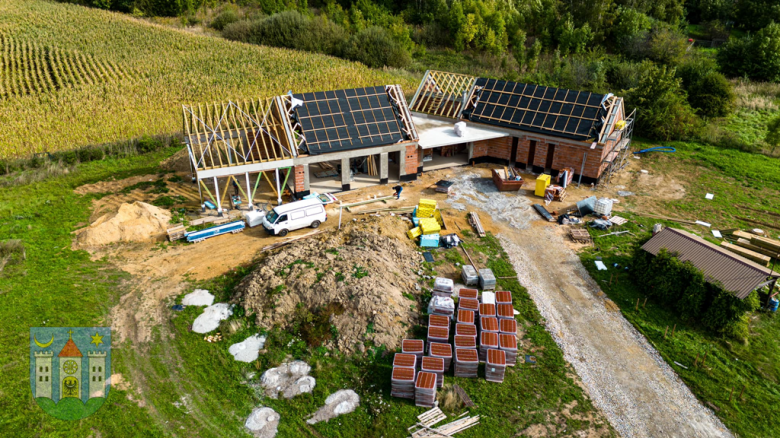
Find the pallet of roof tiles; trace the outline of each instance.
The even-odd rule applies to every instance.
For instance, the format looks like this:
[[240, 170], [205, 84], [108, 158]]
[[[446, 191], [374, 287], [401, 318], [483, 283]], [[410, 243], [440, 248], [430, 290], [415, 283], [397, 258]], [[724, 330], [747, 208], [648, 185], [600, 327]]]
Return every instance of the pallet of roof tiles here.
[[429, 356], [434, 357], [442, 358], [444, 361], [444, 371], [449, 371], [453, 355], [453, 349], [451, 344], [447, 343], [429, 343]]
[[421, 230], [423, 235], [439, 234], [441, 230], [441, 226], [438, 223], [434, 218], [421, 218], [420, 221], [419, 227]]
[[496, 304], [495, 295], [495, 293], [490, 291], [483, 291], [480, 298], [480, 303], [483, 304]]
[[429, 356], [422, 359], [421, 371], [426, 372], [434, 373], [437, 378], [437, 388], [441, 388], [443, 385], [443, 376], [445, 369], [444, 360], [441, 358]]
[[517, 338], [516, 334], [499, 334], [499, 349], [506, 353], [506, 362], [507, 366], [513, 366], [516, 364], [517, 352]]
[[415, 395], [415, 385], [416, 371], [414, 368], [398, 367], [394, 367], [393, 370], [391, 380], [391, 396], [401, 398], [414, 399]]
[[483, 290], [491, 290], [495, 289], [496, 285], [496, 279], [492, 271], [488, 268], [478, 270], [479, 278], [479, 288]]
[[480, 332], [490, 332], [499, 333], [499, 323], [497, 317], [487, 317], [479, 319]]
[[429, 302], [428, 313], [431, 314], [443, 315], [450, 318], [454, 317], [455, 310], [455, 306], [454, 302], [451, 298], [445, 297], [433, 296]]
[[470, 336], [476, 339], [477, 335], [477, 330], [476, 325], [472, 324], [467, 324], [457, 323], [455, 331], [455, 336]]
[[514, 314], [514, 307], [510, 304], [501, 304], [497, 306], [496, 312], [496, 316], [500, 319], [514, 319], [515, 315]]
[[428, 324], [430, 326], [442, 327], [449, 328], [450, 326], [450, 321], [451, 321], [449, 317], [442, 315], [433, 314], [429, 315]]
[[485, 362], [486, 360], [487, 351], [491, 349], [499, 349], [499, 334], [494, 332], [481, 332], [479, 338], [480, 341], [479, 346], [479, 356], [480, 362]]
[[484, 303], [479, 305], [478, 315], [479, 319], [486, 317], [496, 317], [496, 308], [495, 304], [484, 304]]
[[465, 288], [461, 288], [458, 292], [458, 298], [461, 299], [465, 298], [468, 299], [477, 299], [479, 298], [479, 294], [477, 289]]
[[409, 368], [416, 368], [419, 361], [418, 356], [414, 354], [396, 353], [393, 360], [393, 367], [396, 368], [400, 367]]
[[459, 309], [457, 315], [457, 324], [475, 324], [475, 312], [470, 310]]
[[436, 374], [427, 372], [419, 372], [416, 380], [414, 396], [416, 406], [425, 407], [433, 407], [435, 403], [436, 393], [437, 378]]
[[460, 298], [458, 302], [458, 310], [468, 310], [476, 312], [479, 307], [479, 303], [477, 299]]
[[434, 342], [445, 343], [449, 341], [449, 327], [445, 327], [429, 326], [428, 331], [427, 338], [428, 342]]
[[456, 335], [453, 342], [456, 350], [461, 349], [475, 349], [477, 346], [477, 338], [472, 336]]
[[478, 371], [479, 363], [478, 354], [476, 349], [460, 349], [456, 348], [455, 353], [455, 364], [454, 375], [455, 377], [476, 378], [478, 377]]
[[499, 333], [512, 334], [516, 335], [517, 331], [517, 321], [514, 319], [499, 319]]
[[488, 382], [502, 383], [504, 380], [506, 368], [506, 354], [504, 351], [496, 349], [492, 349], [487, 352], [485, 371], [485, 377]]
[[406, 339], [402, 341], [402, 353], [415, 355], [418, 357], [422, 357], [424, 354], [424, 341], [416, 339]]
[[495, 292], [495, 304], [499, 305], [500, 304], [512, 304], [512, 296], [511, 292], [507, 291], [497, 291], [499, 292]]
[[466, 286], [474, 286], [478, 285], [479, 279], [477, 271], [472, 265], [463, 265], [462, 270], [462, 279]]
[[454, 290], [454, 284], [453, 280], [446, 278], [436, 277], [434, 281], [433, 295], [439, 295], [449, 297], [451, 296]]

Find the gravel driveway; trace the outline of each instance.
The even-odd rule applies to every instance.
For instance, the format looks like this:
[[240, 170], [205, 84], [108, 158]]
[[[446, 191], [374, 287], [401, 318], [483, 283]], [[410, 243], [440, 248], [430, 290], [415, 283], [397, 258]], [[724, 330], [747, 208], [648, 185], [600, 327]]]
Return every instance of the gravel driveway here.
[[[530, 209], [528, 199], [513, 193], [508, 195], [495, 193], [495, 187], [470, 175], [461, 175], [455, 184], [461, 195], [456, 195], [453, 203], [481, 209], [494, 218], [496, 224], [503, 224], [500, 240], [518, 274], [519, 281], [526, 287], [546, 321], [546, 327], [563, 350], [565, 359], [572, 364], [596, 406], [602, 410], [615, 429], [624, 437], [732, 437], [731, 433], [709, 409], [703, 406], [642, 335], [617, 311], [607, 311], [603, 294], [584, 268], [576, 254], [566, 246], [561, 235], [556, 233], [553, 227], [538, 220]], [[507, 196], [509, 203], [496, 202], [496, 196]], [[517, 198], [526, 200], [524, 205], [517, 205]]]

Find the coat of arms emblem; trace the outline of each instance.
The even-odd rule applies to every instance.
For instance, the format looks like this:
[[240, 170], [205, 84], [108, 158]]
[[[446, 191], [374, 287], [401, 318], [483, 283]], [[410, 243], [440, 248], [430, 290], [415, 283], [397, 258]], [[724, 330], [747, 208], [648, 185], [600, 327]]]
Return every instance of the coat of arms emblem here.
[[37, 403], [44, 411], [57, 418], [65, 420], [77, 420], [91, 415], [101, 407], [107, 398], [110, 387], [111, 365], [111, 335], [109, 327], [32, 327], [30, 331], [30, 380], [32, 393]]

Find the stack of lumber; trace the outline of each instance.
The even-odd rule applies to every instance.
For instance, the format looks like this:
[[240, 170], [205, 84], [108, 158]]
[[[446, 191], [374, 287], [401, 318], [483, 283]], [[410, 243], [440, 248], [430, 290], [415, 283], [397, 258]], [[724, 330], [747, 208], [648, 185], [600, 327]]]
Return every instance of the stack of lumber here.
[[485, 237], [486, 233], [480, 221], [478, 214], [475, 212], [470, 212], [468, 216], [468, 221], [474, 228], [476, 232], [479, 237]]
[[728, 237], [732, 242], [720, 244], [725, 248], [748, 259], [763, 265], [768, 264], [772, 258], [780, 261], [780, 241], [778, 240], [737, 229], [727, 229], [720, 232]]
[[771, 259], [770, 257], [755, 252], [749, 249], [722, 241], [721, 246], [726, 249], [747, 259], [757, 263], [763, 266], [768, 266]]
[[[441, 438], [450, 437], [469, 428], [479, 424], [480, 416], [470, 417], [463, 413], [458, 419], [454, 421], [435, 428], [433, 426], [447, 418], [438, 407], [417, 416], [419, 422], [408, 428], [411, 434], [411, 438]], [[456, 391], [460, 394], [462, 390], [459, 386], [455, 385]], [[473, 407], [473, 403], [465, 403], [468, 405]]]

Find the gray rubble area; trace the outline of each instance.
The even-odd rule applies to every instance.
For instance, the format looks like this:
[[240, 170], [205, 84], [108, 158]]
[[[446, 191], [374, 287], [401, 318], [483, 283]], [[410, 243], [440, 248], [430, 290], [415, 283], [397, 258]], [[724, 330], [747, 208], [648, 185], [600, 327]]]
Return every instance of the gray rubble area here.
[[[478, 208], [487, 213], [495, 221], [504, 221], [509, 223], [512, 227], [520, 229], [527, 227], [535, 214], [528, 207], [531, 203], [525, 196], [516, 196], [517, 192], [499, 192], [490, 178], [484, 178], [478, 174], [469, 172], [458, 176], [452, 180], [454, 184], [451, 189], [451, 194], [448, 200], [450, 206], [461, 211], [467, 210], [467, 205]], [[525, 193], [524, 189], [519, 191]]]
[[232, 345], [229, 348], [229, 353], [234, 356], [235, 360], [243, 362], [253, 362], [258, 358], [259, 352], [264, 346], [267, 337], [256, 334], [247, 338], [243, 341]]
[[302, 361], [292, 361], [294, 362], [284, 363], [278, 367], [269, 369], [263, 373], [260, 380], [266, 395], [277, 400], [279, 392], [284, 398], [289, 399], [303, 393], [311, 393], [316, 385], [316, 379], [308, 375], [311, 369], [309, 365]]
[[217, 329], [221, 321], [229, 318], [232, 314], [232, 306], [227, 303], [218, 303], [205, 308], [203, 313], [197, 317], [193, 323], [192, 330], [197, 333], [207, 333]]
[[254, 437], [261, 438], [274, 438], [278, 431], [278, 426], [280, 419], [280, 415], [272, 409], [268, 407], [256, 407], [251, 413], [245, 422], [245, 427]]
[[195, 289], [192, 293], [188, 294], [184, 297], [182, 301], [182, 305], [189, 306], [211, 306], [213, 303], [215, 298], [214, 295], [210, 294], [208, 290], [200, 289]]
[[328, 396], [323, 407], [313, 414], [311, 418], [307, 420], [307, 424], [314, 424], [323, 421], [328, 421], [340, 415], [353, 412], [360, 403], [360, 398], [353, 390], [349, 389], [340, 390]]

